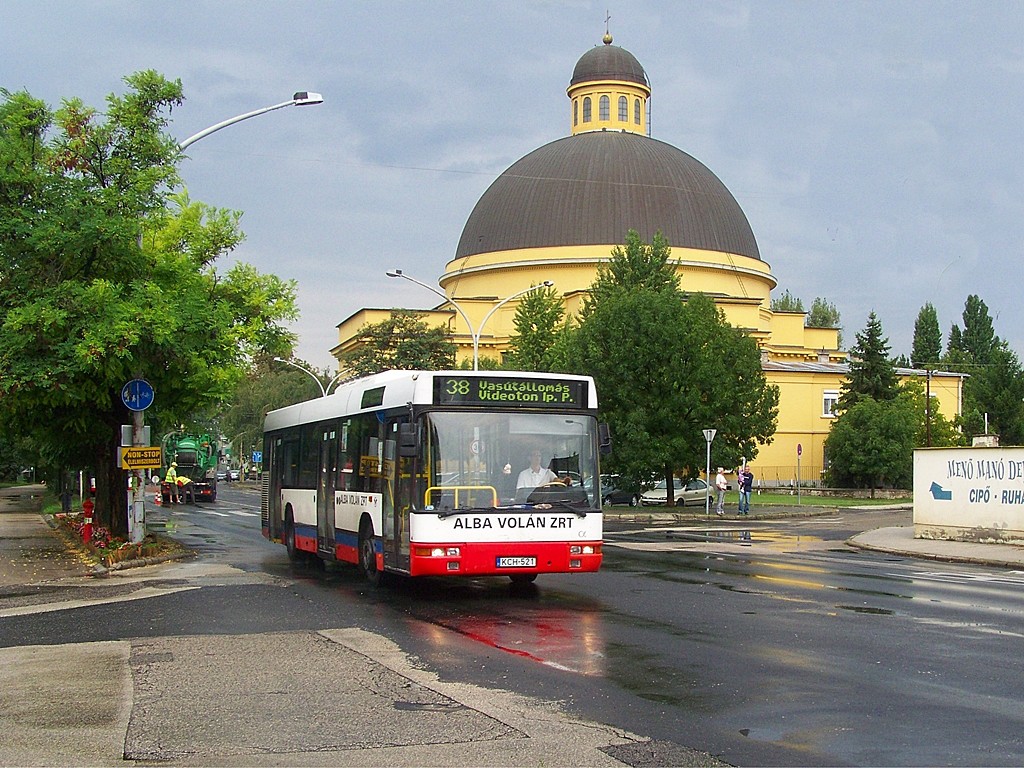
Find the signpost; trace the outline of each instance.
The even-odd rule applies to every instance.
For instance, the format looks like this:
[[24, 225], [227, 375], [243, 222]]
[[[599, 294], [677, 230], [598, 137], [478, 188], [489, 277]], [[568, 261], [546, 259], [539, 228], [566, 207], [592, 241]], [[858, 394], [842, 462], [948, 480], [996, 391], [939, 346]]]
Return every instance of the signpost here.
[[798, 443], [797, 446], [797, 475], [796, 479], [797, 489], [797, 504], [800, 505], [801, 501], [800, 463], [802, 452], [802, 444]]
[[[146, 445], [143, 411], [152, 405], [155, 398], [153, 387], [145, 379], [135, 378], [125, 383], [121, 391], [122, 402], [132, 413], [132, 447], [126, 460], [126, 451], [122, 450], [120, 460], [123, 468], [131, 470], [131, 480], [128, 499], [128, 524], [130, 540], [134, 543], [141, 543], [145, 536], [145, 508], [144, 504], [145, 468], [159, 467], [160, 449], [156, 447], [157, 463], [152, 465], [152, 456], [136, 449], [154, 450]], [[125, 466], [127, 461], [132, 466]]]
[[710, 456], [711, 444], [716, 434], [717, 429], [704, 429], [703, 434], [705, 438], [707, 446], [706, 463], [706, 473], [705, 477], [706, 481], [705, 505], [706, 509], [706, 516], [710, 516]]

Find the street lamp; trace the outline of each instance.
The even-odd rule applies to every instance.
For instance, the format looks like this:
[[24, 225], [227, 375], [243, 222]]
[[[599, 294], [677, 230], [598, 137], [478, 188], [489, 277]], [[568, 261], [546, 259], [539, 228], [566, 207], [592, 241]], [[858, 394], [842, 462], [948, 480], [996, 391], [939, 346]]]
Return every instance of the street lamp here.
[[275, 361], [290, 365], [304, 372], [314, 378], [321, 390], [322, 396], [326, 397], [330, 393], [331, 387], [338, 383], [347, 372], [343, 371], [335, 375], [328, 383], [325, 388], [318, 376], [311, 370], [293, 361], [278, 357], [274, 357]]
[[291, 360], [289, 360], [279, 357], [273, 357], [276, 362], [284, 363], [300, 370], [304, 372], [315, 380], [321, 392], [322, 396], [326, 396], [327, 392], [319, 377], [313, 372], [307, 368]]
[[233, 117], [205, 129], [193, 135], [178, 144], [178, 148], [183, 151], [193, 143], [221, 129], [250, 118], [264, 114], [271, 111], [291, 106], [315, 105], [323, 102], [322, 94], [313, 92], [301, 91], [295, 93], [290, 100]]
[[393, 278], [403, 278], [431, 291], [452, 305], [461, 315], [470, 331], [473, 341], [473, 370], [477, 372], [479, 359], [478, 353], [480, 336], [485, 325], [494, 313], [503, 305], [525, 294], [537, 289], [551, 287], [555, 284], [549, 280], [537, 285], [530, 286], [501, 300], [486, 314], [478, 327], [474, 329], [473, 325], [463, 308], [453, 299], [441, 291], [406, 274], [399, 268], [394, 270], [385, 272], [387, 276]]

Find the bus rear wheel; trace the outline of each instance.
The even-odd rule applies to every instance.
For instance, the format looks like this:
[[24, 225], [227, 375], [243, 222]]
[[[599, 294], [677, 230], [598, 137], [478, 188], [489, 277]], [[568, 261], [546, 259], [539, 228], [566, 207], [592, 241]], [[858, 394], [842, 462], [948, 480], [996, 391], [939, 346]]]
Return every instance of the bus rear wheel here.
[[367, 523], [363, 523], [360, 528], [358, 545], [359, 551], [359, 565], [367, 579], [373, 586], [380, 586], [382, 573], [378, 570], [372, 527]]

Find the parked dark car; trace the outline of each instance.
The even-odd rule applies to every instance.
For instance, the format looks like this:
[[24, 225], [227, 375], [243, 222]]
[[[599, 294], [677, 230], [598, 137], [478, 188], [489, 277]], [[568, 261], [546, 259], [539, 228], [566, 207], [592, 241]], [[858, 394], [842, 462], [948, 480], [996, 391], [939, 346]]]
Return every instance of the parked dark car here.
[[603, 506], [616, 505], [627, 505], [635, 507], [640, 505], [640, 494], [639, 490], [620, 487], [621, 479], [616, 475], [601, 475], [601, 484], [600, 493]]

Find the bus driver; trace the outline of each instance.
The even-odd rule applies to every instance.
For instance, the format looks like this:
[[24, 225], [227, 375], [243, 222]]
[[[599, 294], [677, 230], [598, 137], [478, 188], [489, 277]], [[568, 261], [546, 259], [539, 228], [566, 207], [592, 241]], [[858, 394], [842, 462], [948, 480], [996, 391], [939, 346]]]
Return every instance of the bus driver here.
[[534, 450], [530, 456], [530, 466], [525, 469], [519, 474], [517, 482], [517, 489], [528, 488], [534, 488], [558, 480], [557, 476], [551, 469], [541, 466], [541, 454], [539, 450]]

